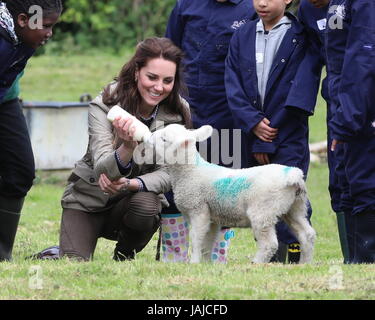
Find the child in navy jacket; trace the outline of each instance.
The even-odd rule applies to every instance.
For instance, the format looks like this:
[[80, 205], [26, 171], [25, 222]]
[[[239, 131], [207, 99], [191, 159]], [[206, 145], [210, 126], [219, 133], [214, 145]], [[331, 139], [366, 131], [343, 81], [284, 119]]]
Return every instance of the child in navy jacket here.
[[[247, 151], [251, 155], [250, 166], [274, 163], [298, 167], [307, 175], [309, 163], [308, 128], [308, 116], [312, 114], [316, 101], [316, 91], [319, 86], [320, 74], [316, 73], [315, 67], [318, 54], [309, 51], [306, 34], [302, 26], [292, 14], [285, 13], [286, 5], [291, 3], [291, 0], [254, 0], [253, 3], [260, 19], [248, 23], [239, 29], [232, 38], [226, 62], [225, 83], [229, 106], [234, 118], [235, 126], [242, 129], [247, 137]], [[292, 247], [298, 247], [295, 236], [286, 231], [282, 224], [278, 226], [286, 235], [281, 239], [278, 231], [278, 239]], [[302, 87], [306, 92], [300, 92]], [[310, 93], [315, 91], [315, 95]]]
[[[332, 141], [332, 133], [328, 125], [329, 121], [331, 120], [333, 111], [329, 96], [328, 77], [323, 80], [321, 93], [327, 104], [327, 156], [329, 171], [329, 190], [331, 198], [331, 204], [332, 208], [336, 214], [341, 248], [344, 259], [344, 263], [348, 263], [350, 260], [349, 254], [348, 231], [351, 228], [350, 215], [344, 215], [350, 208], [350, 203], [343, 201], [346, 197], [341, 194], [348, 194], [349, 190], [343, 163], [343, 147], [341, 144], [334, 153], [330, 148]], [[320, 50], [321, 60], [320, 62], [321, 66], [326, 65], [326, 60], [325, 39], [327, 27], [327, 17], [330, 0], [302, 0], [298, 12], [298, 16], [302, 24], [306, 27], [311, 45], [315, 45]]]
[[375, 110], [374, 106], [375, 92], [375, 0], [330, 0], [327, 19], [327, 34], [326, 43], [329, 90], [333, 112], [333, 116], [329, 123], [332, 134], [332, 150], [336, 152], [339, 142], [343, 142], [344, 154], [343, 160], [345, 168], [346, 177], [349, 185], [349, 193], [343, 193], [344, 201], [350, 204], [345, 213], [346, 218], [349, 218], [348, 229], [348, 236], [350, 263], [375, 263], [375, 257]]
[[34, 177], [34, 160], [26, 123], [18, 97], [18, 77], [23, 71], [28, 60], [34, 53], [36, 48], [46, 43], [52, 35], [52, 29], [61, 14], [62, 8], [61, 0], [8, 0], [0, 2], [0, 151], [0, 260], [10, 260], [13, 246], [24, 198], [31, 187]]

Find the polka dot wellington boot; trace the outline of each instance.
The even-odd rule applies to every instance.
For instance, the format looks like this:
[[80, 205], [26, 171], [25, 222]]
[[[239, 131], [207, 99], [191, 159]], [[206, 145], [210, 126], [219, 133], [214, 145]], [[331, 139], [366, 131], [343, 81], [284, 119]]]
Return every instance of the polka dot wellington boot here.
[[234, 231], [229, 228], [222, 228], [219, 232], [211, 254], [211, 260], [216, 263], [227, 263], [227, 259], [228, 251], [230, 243], [230, 239], [234, 237]]
[[164, 262], [188, 262], [188, 254], [189, 238], [188, 225], [181, 213], [177, 213], [175, 214], [162, 214], [161, 228], [162, 240], [162, 256], [161, 260]]

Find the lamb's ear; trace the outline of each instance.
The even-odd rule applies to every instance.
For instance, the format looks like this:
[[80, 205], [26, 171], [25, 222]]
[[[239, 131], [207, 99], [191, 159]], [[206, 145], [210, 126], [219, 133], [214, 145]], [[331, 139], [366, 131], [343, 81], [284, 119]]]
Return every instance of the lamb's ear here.
[[194, 134], [196, 138], [196, 141], [199, 142], [207, 140], [212, 134], [213, 132], [213, 128], [209, 125], [204, 125], [198, 129], [194, 130]]

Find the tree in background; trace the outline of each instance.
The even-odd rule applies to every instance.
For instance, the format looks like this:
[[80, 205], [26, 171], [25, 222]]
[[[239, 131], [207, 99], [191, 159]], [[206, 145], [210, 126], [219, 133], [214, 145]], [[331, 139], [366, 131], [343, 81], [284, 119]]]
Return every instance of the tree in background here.
[[[102, 0], [98, 1], [86, 0], [63, 0], [64, 7], [64, 11], [61, 19], [61, 23], [57, 25], [54, 40], [46, 50], [57, 52], [71, 52], [75, 49], [82, 51], [89, 49], [93, 47], [111, 49], [116, 52], [122, 48], [127, 47], [133, 47], [136, 43], [145, 38], [151, 36], [164, 36], [167, 21], [170, 13], [175, 4], [176, 0]], [[300, 0], [294, 0], [290, 11], [296, 14]]]
[[296, 15], [297, 15], [298, 8], [300, 3], [300, 0], [293, 0], [293, 3], [289, 9], [289, 11]]
[[[144, 38], [151, 36], [160, 36], [164, 35], [166, 25], [169, 14], [176, 0], [103, 0], [99, 1], [85, 0], [64, 0], [64, 11], [61, 19], [62, 23], [58, 26], [59, 30], [56, 38], [60, 40], [61, 46], [77, 46], [84, 50], [93, 47], [101, 47], [112, 48], [116, 51], [124, 47], [131, 47]], [[59, 46], [56, 40], [57, 51]]]

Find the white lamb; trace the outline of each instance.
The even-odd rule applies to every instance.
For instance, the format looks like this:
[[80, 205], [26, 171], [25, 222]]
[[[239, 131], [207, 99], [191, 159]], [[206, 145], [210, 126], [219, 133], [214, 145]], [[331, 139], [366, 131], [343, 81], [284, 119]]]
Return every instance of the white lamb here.
[[190, 262], [197, 263], [203, 258], [208, 261], [217, 234], [222, 226], [235, 227], [252, 227], [258, 248], [253, 263], [268, 263], [278, 248], [275, 226], [279, 219], [284, 220], [295, 234], [301, 245], [301, 252], [300, 263], [309, 263], [312, 259], [314, 242], [316, 235], [314, 230], [310, 225], [306, 216], [306, 189], [302, 171], [297, 168], [273, 164], [244, 169], [230, 169], [209, 163], [202, 159], [196, 148], [196, 142], [204, 141], [212, 135], [212, 127], [204, 126], [196, 130], [188, 130], [180, 125], [172, 124], [153, 133], [149, 141], [145, 144], [145, 151], [154, 151], [160, 162], [165, 162], [167, 170], [170, 176], [176, 204], [189, 223], [192, 249]]

